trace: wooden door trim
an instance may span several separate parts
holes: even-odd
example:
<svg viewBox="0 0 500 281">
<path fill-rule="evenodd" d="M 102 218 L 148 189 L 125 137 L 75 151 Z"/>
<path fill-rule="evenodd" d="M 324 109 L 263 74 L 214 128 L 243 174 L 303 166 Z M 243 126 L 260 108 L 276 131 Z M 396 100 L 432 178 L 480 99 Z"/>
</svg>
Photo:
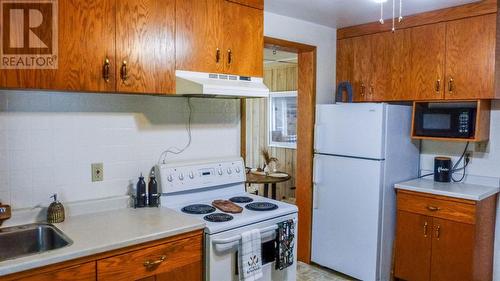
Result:
<svg viewBox="0 0 500 281">
<path fill-rule="evenodd" d="M 483 1 L 432 11 L 406 16 L 402 22 L 397 24 L 397 29 L 401 29 L 424 25 L 461 19 L 464 18 L 489 14 L 497 12 L 497 0 L 483 0 Z M 389 31 L 392 29 L 392 21 L 387 21 L 383 25 L 378 22 L 374 22 L 348 27 L 337 29 L 337 40 L 353 37 Z"/>
<path fill-rule="evenodd" d="M 267 48 L 273 48 L 298 54 L 298 84 L 298 102 L 297 127 L 298 125 L 297 161 L 300 161 L 300 176 L 296 180 L 296 199 L 296 204 L 299 210 L 298 217 L 298 232 L 297 236 L 301 239 L 296 243 L 298 252 L 297 256 L 300 261 L 307 263 L 311 263 L 312 217 L 312 211 L 313 189 L 312 178 L 313 174 L 314 138 L 314 128 L 316 97 L 316 47 L 310 45 L 269 37 L 264 37 L 264 46 Z M 246 157 L 246 123 L 245 100 L 241 100 L 241 156 Z"/>
</svg>

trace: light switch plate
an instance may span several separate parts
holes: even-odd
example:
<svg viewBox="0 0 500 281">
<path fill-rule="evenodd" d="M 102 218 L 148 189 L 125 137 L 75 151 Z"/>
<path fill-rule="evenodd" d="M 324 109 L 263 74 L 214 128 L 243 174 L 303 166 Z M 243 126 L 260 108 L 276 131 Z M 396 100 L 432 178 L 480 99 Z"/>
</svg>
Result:
<svg viewBox="0 0 500 281">
<path fill-rule="evenodd" d="M 96 182 L 103 181 L 104 172 L 103 167 L 103 163 L 93 163 L 92 165 L 91 163 L 92 181 L 92 182 Z"/>
</svg>

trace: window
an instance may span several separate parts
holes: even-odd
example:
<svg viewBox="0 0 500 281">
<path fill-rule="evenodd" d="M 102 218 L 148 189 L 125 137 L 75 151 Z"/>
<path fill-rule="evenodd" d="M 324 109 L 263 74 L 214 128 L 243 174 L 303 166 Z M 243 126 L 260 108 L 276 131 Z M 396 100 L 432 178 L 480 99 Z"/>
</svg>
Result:
<svg viewBox="0 0 500 281">
<path fill-rule="evenodd" d="M 297 91 L 291 91 L 287 92 L 271 92 L 269 100 L 269 133 L 268 131 L 269 146 L 291 148 L 296 148 L 297 136 Z"/>
</svg>

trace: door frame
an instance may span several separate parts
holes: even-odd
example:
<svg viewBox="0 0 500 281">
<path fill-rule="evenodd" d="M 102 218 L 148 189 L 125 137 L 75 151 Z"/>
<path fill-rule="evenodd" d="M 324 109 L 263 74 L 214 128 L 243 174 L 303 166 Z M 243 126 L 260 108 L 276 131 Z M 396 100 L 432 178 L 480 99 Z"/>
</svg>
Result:
<svg viewBox="0 0 500 281">
<path fill-rule="evenodd" d="M 311 263 L 312 214 L 313 194 L 313 167 L 314 145 L 314 132 L 316 97 L 316 46 L 315 46 L 269 37 L 264 37 L 264 46 L 266 47 L 298 54 L 298 82 L 297 133 L 297 164 L 300 168 L 300 177 L 296 177 L 296 204 L 299 210 L 298 215 L 298 232 L 297 237 L 301 238 L 297 242 L 297 259 L 306 263 Z M 241 125 L 241 156 L 246 160 L 246 102 L 243 98 L 240 103 Z"/>
</svg>

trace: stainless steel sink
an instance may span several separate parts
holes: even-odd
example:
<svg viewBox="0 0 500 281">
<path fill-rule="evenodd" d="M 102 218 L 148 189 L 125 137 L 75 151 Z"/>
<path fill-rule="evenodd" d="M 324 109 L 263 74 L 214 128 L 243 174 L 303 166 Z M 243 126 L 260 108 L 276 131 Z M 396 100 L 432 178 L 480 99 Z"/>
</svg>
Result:
<svg viewBox="0 0 500 281">
<path fill-rule="evenodd" d="M 73 243 L 73 242 L 62 232 L 54 226 L 50 224 L 29 224 L 20 226 L 12 227 L 0 228 L 0 261 L 17 258 L 20 257 L 49 251 L 65 247 Z"/>
</svg>

